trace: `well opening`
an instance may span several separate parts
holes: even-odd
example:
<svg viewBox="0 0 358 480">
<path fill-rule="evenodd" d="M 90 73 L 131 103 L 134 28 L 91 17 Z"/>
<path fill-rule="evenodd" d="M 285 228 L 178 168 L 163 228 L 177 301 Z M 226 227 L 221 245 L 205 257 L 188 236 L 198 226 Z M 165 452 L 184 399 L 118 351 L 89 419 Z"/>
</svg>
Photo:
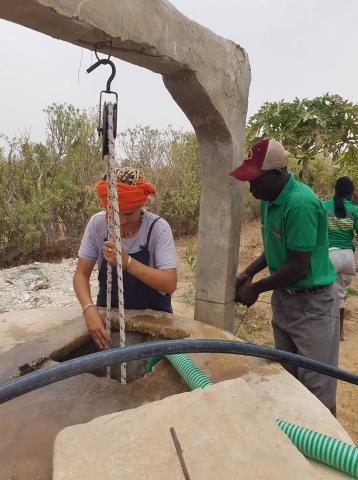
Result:
<svg viewBox="0 0 358 480">
<path fill-rule="evenodd" d="M 99 350 L 94 341 L 91 339 L 81 345 L 67 351 L 61 356 L 56 358 L 56 361 L 63 362 L 98 352 Z M 127 383 L 135 381 L 144 377 L 146 373 L 146 368 L 149 361 L 149 358 L 138 360 L 134 360 L 127 363 Z M 133 331 L 126 331 L 126 346 L 142 343 L 161 340 L 159 338 L 150 334 Z M 113 330 L 111 334 L 112 347 L 120 347 L 120 336 L 119 331 Z M 120 363 L 111 367 L 111 378 L 114 380 L 120 381 Z M 106 373 L 105 368 L 99 368 L 88 372 L 99 377 L 105 377 Z"/>
</svg>

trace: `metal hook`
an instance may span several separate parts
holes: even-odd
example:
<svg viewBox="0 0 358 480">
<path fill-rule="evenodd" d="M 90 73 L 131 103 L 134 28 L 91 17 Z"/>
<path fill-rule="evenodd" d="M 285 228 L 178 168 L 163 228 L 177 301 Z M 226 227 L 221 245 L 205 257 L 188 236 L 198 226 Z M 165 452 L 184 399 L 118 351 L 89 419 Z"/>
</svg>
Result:
<svg viewBox="0 0 358 480">
<path fill-rule="evenodd" d="M 100 65 L 107 65 L 107 64 L 111 66 L 112 72 L 110 76 L 107 81 L 107 86 L 105 92 L 106 93 L 113 93 L 111 90 L 111 83 L 113 80 L 116 74 L 116 68 L 113 62 L 109 59 L 101 59 L 87 69 L 87 73 L 91 73 L 94 70 Z"/>
<path fill-rule="evenodd" d="M 98 53 L 98 48 L 102 48 L 102 49 L 106 48 L 110 51 L 109 52 L 107 59 L 109 60 L 111 57 L 112 41 L 110 40 L 108 41 L 97 42 L 94 46 L 94 50 L 97 60 L 100 60 Z"/>
</svg>

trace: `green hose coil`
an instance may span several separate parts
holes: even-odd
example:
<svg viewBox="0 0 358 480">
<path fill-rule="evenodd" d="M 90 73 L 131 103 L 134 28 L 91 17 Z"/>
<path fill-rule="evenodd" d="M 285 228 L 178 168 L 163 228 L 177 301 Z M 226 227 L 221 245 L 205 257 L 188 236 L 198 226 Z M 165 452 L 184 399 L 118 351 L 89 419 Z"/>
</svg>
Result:
<svg viewBox="0 0 358 480">
<path fill-rule="evenodd" d="M 146 373 L 151 373 L 154 366 L 164 357 L 161 355 L 155 355 L 151 357 L 150 357 L 146 366 Z"/>
<path fill-rule="evenodd" d="M 195 364 L 188 355 L 184 354 L 176 354 L 174 355 L 168 355 L 164 357 L 160 356 L 155 356 L 151 357 L 149 361 L 146 369 L 147 373 L 150 373 L 155 365 L 163 358 L 166 358 L 173 366 L 185 381 L 191 389 L 204 388 L 209 385 L 214 384 Z"/>
<path fill-rule="evenodd" d="M 177 371 L 182 377 L 191 389 L 204 388 L 209 385 L 212 385 L 213 383 L 195 364 L 188 355 L 184 354 L 178 354 L 174 355 L 169 355 L 165 357 L 174 367 Z"/>
<path fill-rule="evenodd" d="M 281 429 L 290 439 L 295 445 L 305 456 L 321 462 L 328 465 L 349 475 L 354 478 L 358 478 L 358 448 L 354 446 L 328 436 L 293 424 L 280 419 L 275 421 Z"/>
</svg>

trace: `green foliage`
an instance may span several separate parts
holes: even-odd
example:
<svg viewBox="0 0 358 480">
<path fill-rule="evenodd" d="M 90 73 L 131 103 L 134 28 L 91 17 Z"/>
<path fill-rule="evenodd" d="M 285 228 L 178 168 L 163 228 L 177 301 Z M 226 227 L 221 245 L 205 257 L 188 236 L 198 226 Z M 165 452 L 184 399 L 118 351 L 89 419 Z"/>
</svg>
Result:
<svg viewBox="0 0 358 480">
<path fill-rule="evenodd" d="M 97 124 L 96 112 L 79 110 L 70 105 L 51 104 L 45 111 L 47 118 L 47 138 L 45 144 L 32 142 L 27 135 L 10 140 L 2 136 L 4 146 L 0 150 L 0 250 L 3 266 L 21 253 L 23 259 L 47 249 L 52 250 L 55 243 L 66 238 L 80 238 L 88 220 L 99 208 L 94 186 L 106 169 L 100 154 L 100 144 L 96 130 Z M 121 149 L 125 156 L 121 163 L 134 165 L 144 170 L 146 178 L 156 186 L 157 193 L 150 206 L 151 210 L 166 218 L 171 225 L 176 236 L 196 233 L 199 213 L 200 189 L 200 166 L 195 134 L 179 132 L 169 128 L 164 131 L 154 130 L 147 127 L 137 127 L 123 132 L 120 139 Z"/>
<path fill-rule="evenodd" d="M 31 142 L 27 135 L 10 140 L 4 137 L 5 146 L 0 154 L 0 247 L 3 263 L 21 253 L 25 257 L 35 251 L 44 248 L 61 238 L 79 236 L 90 215 L 99 209 L 93 186 L 103 163 L 100 157 L 94 115 L 90 112 L 81 112 L 72 106 L 52 104 L 46 111 L 48 132 L 46 145 Z"/>
<path fill-rule="evenodd" d="M 95 111 L 81 111 L 70 105 L 51 104 L 45 111 L 47 118 L 47 136 L 45 144 L 32 142 L 27 134 L 11 139 L 0 136 L 0 249 L 3 265 L 21 252 L 25 258 L 37 251 L 41 252 L 60 239 L 79 238 L 90 216 L 100 209 L 93 185 L 104 172 L 105 166 L 100 154 L 100 144 L 97 133 L 97 116 Z M 263 137 L 273 137 L 282 142 L 291 153 L 290 168 L 314 188 L 321 197 L 330 196 L 336 178 L 341 175 L 349 175 L 358 186 L 358 106 L 335 95 L 325 95 L 318 98 L 267 103 L 250 119 L 247 130 L 247 143 L 251 144 Z M 192 133 L 177 131 L 171 128 L 162 131 L 145 126 L 138 126 L 133 129 L 127 129 L 119 136 L 121 164 L 134 166 L 143 170 L 146 178 L 156 186 L 157 192 L 148 207 L 169 222 L 176 237 L 197 234 L 199 216 L 201 173 L 196 135 Z M 258 217 L 259 205 L 250 195 L 246 195 L 244 214 L 244 220 L 249 221 Z M 188 250 L 185 255 L 190 268 L 196 269 L 196 256 Z"/>
<path fill-rule="evenodd" d="M 197 232 L 200 202 L 200 166 L 196 136 L 192 133 L 176 131 L 170 128 L 163 131 L 156 130 L 149 127 L 138 126 L 134 129 L 127 129 L 121 135 L 121 150 L 125 153 L 121 163 L 125 165 L 130 165 L 142 170 L 146 178 L 156 186 L 157 193 L 150 203 L 150 209 L 167 220 L 171 226 L 176 237 L 193 234 Z"/>
<path fill-rule="evenodd" d="M 254 220 L 259 218 L 260 210 L 260 201 L 256 199 L 247 191 L 244 196 L 242 219 L 243 222 L 250 222 Z"/>
<path fill-rule="evenodd" d="M 346 293 L 345 300 L 346 300 L 351 297 L 358 297 L 358 291 L 351 287 L 348 287 Z"/>
<path fill-rule="evenodd" d="M 345 171 L 349 170 L 347 163 L 351 166 L 357 161 L 358 145 L 358 105 L 343 99 L 339 96 L 327 94 L 321 97 L 301 100 L 297 98 L 291 102 L 284 101 L 265 103 L 255 115 L 250 118 L 247 131 L 247 141 L 249 145 L 265 137 L 271 137 L 283 143 L 298 164 L 298 173 L 300 178 L 309 183 L 314 183 L 310 173 L 311 161 L 318 157 L 329 159 L 338 167 L 345 166 Z"/>
<path fill-rule="evenodd" d="M 185 259 L 188 265 L 193 272 L 197 271 L 196 270 L 197 262 L 197 257 L 193 250 L 194 249 L 190 246 L 187 246 L 185 250 Z"/>
<path fill-rule="evenodd" d="M 356 187 L 356 191 L 358 188 L 358 170 L 357 166 L 358 162 L 358 146 L 349 148 L 351 149 L 340 156 L 337 162 L 336 173 L 336 177 L 343 175 L 350 177 L 353 181 Z"/>
<path fill-rule="evenodd" d="M 248 308 L 243 305 L 239 303 L 234 303 L 234 311 L 235 331 L 235 335 L 243 341 L 248 343 L 252 343 L 252 335 L 257 329 L 252 317 L 251 312 Z"/>
<path fill-rule="evenodd" d="M 319 155 L 311 160 L 308 167 L 306 168 L 304 182 L 311 186 L 317 195 L 322 199 L 328 198 L 332 195 L 336 178 L 341 175 L 333 161 L 332 158 Z M 290 171 L 297 175 L 299 171 L 299 164 L 295 159 L 291 159 L 289 166 Z"/>
</svg>

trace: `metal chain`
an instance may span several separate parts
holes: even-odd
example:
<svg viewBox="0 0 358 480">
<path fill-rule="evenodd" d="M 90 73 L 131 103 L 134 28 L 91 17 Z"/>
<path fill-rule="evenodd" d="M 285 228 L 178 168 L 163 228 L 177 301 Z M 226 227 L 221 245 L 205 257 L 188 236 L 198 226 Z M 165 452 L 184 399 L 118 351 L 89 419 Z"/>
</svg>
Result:
<svg viewBox="0 0 358 480">
<path fill-rule="evenodd" d="M 111 102 L 106 105 L 107 111 L 107 120 L 108 154 L 105 158 L 107 163 L 108 199 L 108 239 L 115 240 L 116 250 L 118 290 L 118 314 L 120 333 L 120 347 L 124 347 L 126 342 L 125 327 L 123 289 L 122 262 L 121 236 L 120 229 L 119 205 L 116 181 L 115 146 L 113 131 L 114 126 L 113 107 Z M 111 307 L 112 279 L 112 267 L 108 262 L 107 269 L 107 299 L 106 322 L 106 330 L 109 337 L 111 334 Z M 121 383 L 126 384 L 126 363 L 121 363 Z M 107 367 L 107 376 L 110 376 L 110 367 Z"/>
</svg>

